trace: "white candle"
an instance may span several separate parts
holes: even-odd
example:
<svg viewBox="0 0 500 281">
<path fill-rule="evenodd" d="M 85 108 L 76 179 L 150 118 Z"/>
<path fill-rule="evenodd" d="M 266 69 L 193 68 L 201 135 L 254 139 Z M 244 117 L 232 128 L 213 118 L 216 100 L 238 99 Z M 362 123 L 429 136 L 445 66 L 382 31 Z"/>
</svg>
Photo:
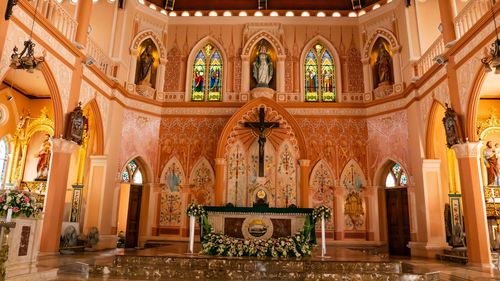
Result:
<svg viewBox="0 0 500 281">
<path fill-rule="evenodd" d="M 12 216 L 12 208 L 9 208 L 7 213 L 6 222 L 11 222 Z"/>
<path fill-rule="evenodd" d="M 189 253 L 193 254 L 194 250 L 194 239 L 195 221 L 195 216 L 190 216 L 190 221 L 189 238 Z"/>
<path fill-rule="evenodd" d="M 321 218 L 321 229 L 322 247 L 322 257 L 324 257 L 326 253 L 326 246 L 325 224 L 325 220 L 324 213 Z"/>
</svg>

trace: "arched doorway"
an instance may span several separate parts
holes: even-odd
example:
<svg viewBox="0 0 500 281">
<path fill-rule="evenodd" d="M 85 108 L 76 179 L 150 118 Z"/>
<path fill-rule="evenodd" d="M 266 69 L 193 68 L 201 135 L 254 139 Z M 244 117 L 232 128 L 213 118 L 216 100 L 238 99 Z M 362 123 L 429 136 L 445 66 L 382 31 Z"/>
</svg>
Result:
<svg viewBox="0 0 500 281">
<path fill-rule="evenodd" d="M 389 255 L 400 256 L 410 256 L 410 250 L 407 246 L 410 241 L 410 227 L 408 201 L 408 196 L 407 187 L 408 179 L 406 173 L 400 164 L 391 161 L 384 167 L 384 180 L 387 216 L 388 246 Z"/>
<path fill-rule="evenodd" d="M 139 239 L 139 227 L 141 208 L 143 181 L 143 170 L 138 159 L 134 159 L 126 164 L 121 173 L 121 179 L 122 183 L 120 189 L 120 193 L 118 225 L 118 233 L 120 237 L 118 243 L 118 247 L 131 248 L 137 247 Z"/>
</svg>

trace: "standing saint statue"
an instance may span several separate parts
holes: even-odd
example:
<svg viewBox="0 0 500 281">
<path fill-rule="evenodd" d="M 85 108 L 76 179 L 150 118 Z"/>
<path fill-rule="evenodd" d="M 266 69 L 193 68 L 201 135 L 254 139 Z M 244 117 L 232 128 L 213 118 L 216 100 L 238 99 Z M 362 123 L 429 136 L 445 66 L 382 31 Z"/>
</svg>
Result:
<svg viewBox="0 0 500 281">
<path fill-rule="evenodd" d="M 253 65 L 253 76 L 257 83 L 257 87 L 269 88 L 269 83 L 273 76 L 273 64 L 267 48 L 265 45 L 261 44 L 259 48 L 259 53 Z"/>
<path fill-rule="evenodd" d="M 377 70 L 378 80 L 378 84 L 387 84 L 391 82 L 391 57 L 387 50 L 386 49 L 383 44 L 379 44 L 379 48 L 377 60 L 375 64 Z"/>
<path fill-rule="evenodd" d="M 498 174 L 498 160 L 496 156 L 496 152 L 493 146 L 491 141 L 486 142 L 486 147 L 484 151 L 483 150 L 483 155 L 487 173 L 487 186 L 492 186 L 496 185 L 496 181 Z"/>
<path fill-rule="evenodd" d="M 37 154 L 35 154 L 35 157 L 38 158 L 37 167 L 37 176 L 36 180 L 46 180 L 48 176 L 49 166 L 50 165 L 51 149 L 50 136 L 49 134 L 45 134 L 44 139 Z"/>
<path fill-rule="evenodd" d="M 152 67 L 153 65 L 155 60 L 152 53 L 153 49 L 151 45 L 147 45 L 143 52 L 140 55 L 138 69 L 136 82 L 137 84 L 150 86 L 152 85 L 151 81 Z"/>
</svg>

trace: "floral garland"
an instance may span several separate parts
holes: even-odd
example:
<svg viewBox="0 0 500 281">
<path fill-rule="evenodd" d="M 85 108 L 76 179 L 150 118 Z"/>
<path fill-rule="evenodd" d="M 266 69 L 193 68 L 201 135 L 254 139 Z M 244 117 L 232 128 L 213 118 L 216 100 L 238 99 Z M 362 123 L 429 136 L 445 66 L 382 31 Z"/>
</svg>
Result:
<svg viewBox="0 0 500 281">
<path fill-rule="evenodd" d="M 320 220 L 323 215 L 326 221 L 327 220 L 331 218 L 332 214 L 331 209 L 323 205 L 322 205 L 315 207 L 312 214 L 314 221 L 318 221 L 319 218 Z"/>
<path fill-rule="evenodd" d="M 293 236 L 280 238 L 272 238 L 265 240 L 248 240 L 232 237 L 219 233 L 210 233 L 206 235 L 202 241 L 202 249 L 201 253 L 205 254 L 221 256 L 238 257 L 246 256 L 253 257 L 299 257 L 310 256 L 312 252 L 312 245 L 303 233 L 300 232 Z"/>
<path fill-rule="evenodd" d="M 206 215 L 206 212 L 201 204 L 191 203 L 188 207 L 186 212 L 188 216 L 200 217 Z"/>
<path fill-rule="evenodd" d="M 32 194 L 26 191 L 16 190 L 9 190 L 0 192 L 0 216 L 6 216 L 8 209 L 12 209 L 12 216 L 15 217 L 23 216 L 27 217 L 36 216 L 41 212 L 42 208 L 41 203 L 38 203 L 36 197 Z"/>
</svg>

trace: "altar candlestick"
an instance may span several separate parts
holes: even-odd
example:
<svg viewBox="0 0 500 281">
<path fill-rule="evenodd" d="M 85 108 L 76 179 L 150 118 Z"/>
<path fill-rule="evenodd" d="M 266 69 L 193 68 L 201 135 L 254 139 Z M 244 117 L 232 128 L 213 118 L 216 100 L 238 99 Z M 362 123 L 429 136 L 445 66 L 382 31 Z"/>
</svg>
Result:
<svg viewBox="0 0 500 281">
<path fill-rule="evenodd" d="M 12 216 L 12 208 L 9 208 L 7 213 L 6 222 L 11 222 Z"/>
<path fill-rule="evenodd" d="M 195 216 L 190 216 L 190 220 L 189 237 L 189 251 L 192 255 L 194 252 L 194 240 Z"/>
<path fill-rule="evenodd" d="M 325 225 L 325 218 L 323 214 L 321 217 L 321 229 L 322 247 L 322 257 L 324 257 L 326 253 L 326 248 Z"/>
</svg>

